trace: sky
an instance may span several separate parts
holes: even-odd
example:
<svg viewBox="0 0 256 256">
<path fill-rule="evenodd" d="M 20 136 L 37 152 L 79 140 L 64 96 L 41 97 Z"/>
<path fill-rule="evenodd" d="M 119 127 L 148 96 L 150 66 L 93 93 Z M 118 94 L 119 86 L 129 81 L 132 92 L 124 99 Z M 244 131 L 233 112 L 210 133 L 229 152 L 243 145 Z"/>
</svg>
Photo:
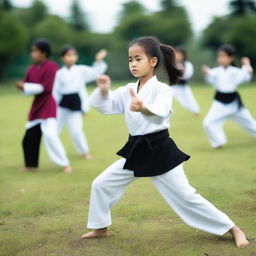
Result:
<svg viewBox="0 0 256 256">
<path fill-rule="evenodd" d="M 86 11 L 88 21 L 93 31 L 102 33 L 106 33 L 110 32 L 116 24 L 117 19 L 118 15 L 122 8 L 122 3 L 128 2 L 128 0 L 79 0 L 81 6 L 84 11 Z M 211 21 L 214 16 L 219 16 L 224 15 L 228 13 L 228 6 L 229 0 L 220 0 L 216 1 L 212 0 L 176 0 L 179 4 L 184 6 L 189 14 L 193 29 L 195 32 L 200 33 Z M 50 12 L 65 17 L 69 17 L 69 11 L 72 0 L 42 0 L 48 7 Z M 141 3 L 150 11 L 155 11 L 159 9 L 159 0 L 137 0 Z M 30 6 L 33 0 L 11 0 L 14 6 L 21 7 L 26 7 Z"/>
</svg>

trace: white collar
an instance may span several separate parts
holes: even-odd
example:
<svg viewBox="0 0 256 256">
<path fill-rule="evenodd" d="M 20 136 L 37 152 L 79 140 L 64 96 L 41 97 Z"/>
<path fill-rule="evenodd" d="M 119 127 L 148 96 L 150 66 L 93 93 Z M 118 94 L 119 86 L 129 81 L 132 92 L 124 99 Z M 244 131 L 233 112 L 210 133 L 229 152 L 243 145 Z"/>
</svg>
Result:
<svg viewBox="0 0 256 256">
<path fill-rule="evenodd" d="M 77 65 L 76 64 L 72 65 L 69 69 L 65 64 L 63 67 L 64 70 L 68 71 L 72 71 Z"/>
<path fill-rule="evenodd" d="M 140 94 L 141 90 L 145 89 L 144 88 L 154 84 L 158 83 L 158 80 L 156 75 L 155 75 L 149 79 L 142 87 L 139 91 Z M 135 84 L 136 93 L 138 93 L 137 90 L 140 79 L 139 78 Z"/>
</svg>

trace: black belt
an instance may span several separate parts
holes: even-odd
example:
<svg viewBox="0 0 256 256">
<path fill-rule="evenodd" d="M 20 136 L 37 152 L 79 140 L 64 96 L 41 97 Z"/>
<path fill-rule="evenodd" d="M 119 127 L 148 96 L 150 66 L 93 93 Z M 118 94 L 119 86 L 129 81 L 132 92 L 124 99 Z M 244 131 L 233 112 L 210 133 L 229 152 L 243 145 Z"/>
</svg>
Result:
<svg viewBox="0 0 256 256">
<path fill-rule="evenodd" d="M 240 94 L 237 92 L 228 93 L 224 93 L 216 91 L 216 93 L 214 99 L 218 101 L 224 103 L 222 104 L 227 104 L 231 103 L 235 101 L 239 102 L 238 103 L 239 108 L 240 108 L 244 105 L 243 104 Z"/>
<path fill-rule="evenodd" d="M 134 171 L 134 176 L 139 177 L 143 177 L 154 176 L 159 175 L 168 171 L 172 169 L 190 158 L 188 155 L 179 150 L 175 143 L 169 136 L 168 129 L 149 134 L 144 135 L 134 136 L 129 135 L 128 141 L 127 142 L 122 149 L 117 152 L 117 154 L 127 159 L 123 168 L 129 170 Z"/>
<path fill-rule="evenodd" d="M 179 85 L 183 86 L 187 84 L 188 80 L 184 79 L 180 79 L 175 83 L 178 85 Z"/>
<path fill-rule="evenodd" d="M 81 111 L 81 101 L 80 97 L 78 93 L 74 93 L 70 94 L 63 94 L 59 105 L 64 108 L 66 108 L 73 111 Z"/>
</svg>

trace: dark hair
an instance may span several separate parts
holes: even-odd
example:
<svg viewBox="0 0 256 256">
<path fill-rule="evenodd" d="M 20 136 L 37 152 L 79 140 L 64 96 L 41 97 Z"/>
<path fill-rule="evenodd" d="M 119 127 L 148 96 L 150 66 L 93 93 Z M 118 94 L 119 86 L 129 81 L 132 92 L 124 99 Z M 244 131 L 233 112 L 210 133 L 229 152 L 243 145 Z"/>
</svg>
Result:
<svg viewBox="0 0 256 256">
<path fill-rule="evenodd" d="M 235 54 L 235 49 L 232 45 L 226 44 L 222 45 L 218 48 L 218 52 L 219 51 L 225 52 L 228 56 L 233 57 Z"/>
<path fill-rule="evenodd" d="M 175 51 L 178 52 L 179 52 L 183 55 L 184 61 L 187 60 L 187 53 L 186 49 L 182 46 L 177 46 L 179 47 L 175 47 Z"/>
<path fill-rule="evenodd" d="M 152 57 L 157 57 L 158 61 L 156 67 L 154 68 L 158 68 L 163 61 L 163 63 L 166 69 L 168 76 L 170 85 L 175 84 L 180 77 L 182 77 L 183 71 L 177 67 L 175 57 L 175 53 L 174 49 L 170 46 L 165 44 L 163 44 L 157 39 L 153 37 L 141 37 L 132 41 L 129 46 L 130 47 L 135 44 L 137 44 L 142 47 L 143 47 L 145 51 L 147 56 Z"/>
<path fill-rule="evenodd" d="M 69 50 L 72 50 L 76 51 L 76 48 L 74 46 L 70 45 L 65 45 L 61 50 L 60 54 L 61 56 L 62 57 L 66 55 Z"/>
<path fill-rule="evenodd" d="M 43 53 L 45 53 L 46 57 L 49 57 L 51 54 L 51 48 L 50 44 L 47 39 L 39 38 L 40 39 L 36 39 L 34 40 L 32 45 L 36 47 L 37 49 Z"/>
</svg>

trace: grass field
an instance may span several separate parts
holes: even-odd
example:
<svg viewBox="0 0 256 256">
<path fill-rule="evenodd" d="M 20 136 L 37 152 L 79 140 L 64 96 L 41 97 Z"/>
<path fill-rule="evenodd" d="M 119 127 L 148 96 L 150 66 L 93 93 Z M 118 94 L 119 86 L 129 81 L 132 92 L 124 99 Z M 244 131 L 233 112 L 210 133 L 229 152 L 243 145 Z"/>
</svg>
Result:
<svg viewBox="0 0 256 256">
<path fill-rule="evenodd" d="M 256 140 L 230 121 L 225 126 L 229 142 L 223 149 L 215 151 L 210 148 L 202 127 L 202 120 L 210 106 L 213 90 L 203 85 L 192 87 L 202 109 L 201 117 L 195 117 L 183 109 L 175 102 L 174 107 L 175 112 L 171 121 L 171 134 L 178 146 L 193 157 L 184 166 L 191 183 L 204 196 L 225 212 L 240 226 L 245 230 L 251 242 L 249 248 L 237 249 L 229 235 L 222 237 L 211 235 L 186 226 L 165 203 L 148 179 L 141 179 L 130 185 L 123 199 L 112 209 L 113 225 L 110 230 L 111 237 L 98 240 L 80 240 L 80 235 L 86 231 L 86 224 L 91 181 L 110 164 L 118 158 L 114 153 L 126 142 L 127 132 L 122 116 L 103 116 L 93 109 L 84 120 L 84 126 L 94 159 L 87 161 L 81 159 L 75 152 L 66 129 L 61 136 L 74 169 L 72 174 L 65 174 L 59 167 L 52 164 L 48 158 L 42 144 L 39 170 L 33 173 L 20 173 L 16 171 L 24 164 L 21 148 L 21 140 L 24 133 L 24 126 L 31 99 L 23 97 L 13 88 L 0 85 L 0 126 L 1 130 L 0 141 L 0 256 L 7 256 L 161 256 L 256 256 Z M 256 85 L 241 86 L 240 91 L 247 106 L 256 118 Z"/>
</svg>

